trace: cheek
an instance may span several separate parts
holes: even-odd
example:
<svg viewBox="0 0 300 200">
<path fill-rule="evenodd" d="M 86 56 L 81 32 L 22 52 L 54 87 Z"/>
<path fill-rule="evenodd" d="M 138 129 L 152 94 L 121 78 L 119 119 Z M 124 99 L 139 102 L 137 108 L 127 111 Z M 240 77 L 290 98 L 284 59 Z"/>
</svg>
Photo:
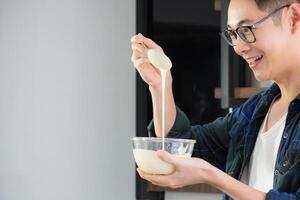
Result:
<svg viewBox="0 0 300 200">
<path fill-rule="evenodd" d="M 285 56 L 283 55 L 287 52 L 284 52 L 282 46 L 276 45 L 276 44 L 274 45 L 270 45 L 270 47 L 265 51 L 269 52 L 267 53 L 268 57 L 268 62 L 274 70 L 280 69 L 280 68 L 286 61 L 284 60 Z"/>
<path fill-rule="evenodd" d="M 282 56 L 284 52 L 283 49 L 284 49 L 282 45 L 283 45 L 282 43 L 277 40 L 275 40 L 267 39 L 269 40 L 261 41 L 258 43 L 257 44 L 257 49 L 259 49 L 264 55 L 266 67 L 270 68 L 274 68 L 271 66 L 276 65 L 277 65 L 282 62 Z"/>
<path fill-rule="evenodd" d="M 262 41 L 265 51 L 268 53 L 269 57 L 271 57 L 274 59 L 278 57 L 280 58 L 285 52 L 288 49 L 287 42 L 283 39 L 284 35 L 280 34 L 282 32 L 273 32 L 275 33 L 271 35 L 267 37 L 266 37 L 265 41 Z"/>
</svg>

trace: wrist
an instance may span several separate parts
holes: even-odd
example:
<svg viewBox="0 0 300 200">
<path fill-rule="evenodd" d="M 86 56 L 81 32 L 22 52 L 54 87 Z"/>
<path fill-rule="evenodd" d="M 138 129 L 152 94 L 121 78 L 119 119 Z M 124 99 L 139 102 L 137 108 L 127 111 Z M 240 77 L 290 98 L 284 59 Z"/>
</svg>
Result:
<svg viewBox="0 0 300 200">
<path fill-rule="evenodd" d="M 202 170 L 203 175 L 202 175 L 204 179 L 205 183 L 213 186 L 216 185 L 216 181 L 218 180 L 218 170 L 220 169 L 218 169 L 212 165 L 210 163 L 204 170 L 203 172 Z"/>
<path fill-rule="evenodd" d="M 152 95 L 161 95 L 162 89 L 162 84 L 160 81 L 159 84 L 157 84 L 153 85 L 149 84 L 149 90 Z M 167 91 L 172 90 L 172 78 L 170 72 L 168 72 L 166 76 L 165 89 Z"/>
<path fill-rule="evenodd" d="M 161 84 L 157 85 L 149 85 L 149 90 L 152 95 L 156 95 L 157 94 L 161 95 L 162 89 Z"/>
<path fill-rule="evenodd" d="M 197 179 L 195 180 L 197 184 L 200 183 L 211 184 L 211 183 L 214 178 L 215 171 L 215 167 L 209 163 L 201 159 L 198 161 L 200 161 L 199 166 L 196 171 L 195 177 L 197 177 Z"/>
</svg>

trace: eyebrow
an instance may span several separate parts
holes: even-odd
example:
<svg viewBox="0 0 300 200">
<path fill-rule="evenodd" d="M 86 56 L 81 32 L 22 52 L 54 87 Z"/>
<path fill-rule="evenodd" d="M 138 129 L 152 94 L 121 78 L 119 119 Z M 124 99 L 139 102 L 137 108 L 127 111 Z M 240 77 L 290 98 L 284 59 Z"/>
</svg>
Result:
<svg viewBox="0 0 300 200">
<path fill-rule="evenodd" d="M 241 26 L 246 23 L 249 24 L 247 23 L 252 23 L 252 21 L 248 19 L 244 19 L 244 20 L 239 21 L 236 26 L 238 27 Z M 233 28 L 229 25 L 227 25 L 227 28 Z"/>
</svg>

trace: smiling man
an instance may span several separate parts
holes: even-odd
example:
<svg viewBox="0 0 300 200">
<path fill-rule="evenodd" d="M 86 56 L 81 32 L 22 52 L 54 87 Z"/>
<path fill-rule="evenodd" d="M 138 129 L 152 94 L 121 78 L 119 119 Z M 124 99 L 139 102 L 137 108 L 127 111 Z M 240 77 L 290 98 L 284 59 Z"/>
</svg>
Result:
<svg viewBox="0 0 300 200">
<path fill-rule="evenodd" d="M 172 90 L 172 77 L 170 71 L 167 76 L 166 87 L 166 108 L 167 116 L 165 129 L 169 137 L 194 139 L 198 142 L 195 146 L 194 153 L 198 158 L 181 158 L 173 156 L 161 150 L 157 153 L 160 158 L 176 166 L 176 170 L 173 174 L 165 176 L 147 174 L 139 170 L 140 176 L 157 185 L 175 188 L 198 183 L 207 183 L 225 192 L 224 199 L 259 200 L 300 200 L 300 77 L 300 1 L 294 0 L 231 0 L 228 12 L 228 28 L 221 33 L 224 39 L 234 48 L 235 52 L 247 61 L 257 80 L 262 81 L 271 80 L 275 82 L 269 89 L 254 96 L 231 113 L 208 124 L 204 125 L 191 126 L 185 114 L 175 105 Z M 154 121 L 149 127 L 149 134 L 160 137 L 161 124 L 160 120 L 161 112 L 161 89 L 160 85 L 161 79 L 158 71 L 150 64 L 146 54 L 147 48 L 156 48 L 162 50 L 158 45 L 140 34 L 132 37 L 132 61 L 143 79 L 149 86 L 153 101 Z"/>
</svg>

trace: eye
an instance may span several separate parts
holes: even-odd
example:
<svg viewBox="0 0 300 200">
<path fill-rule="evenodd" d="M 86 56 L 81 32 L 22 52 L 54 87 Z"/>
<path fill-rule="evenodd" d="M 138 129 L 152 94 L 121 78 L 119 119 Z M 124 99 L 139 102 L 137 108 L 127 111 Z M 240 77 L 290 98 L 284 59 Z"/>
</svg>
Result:
<svg viewBox="0 0 300 200">
<path fill-rule="evenodd" d="M 237 31 L 238 31 L 238 35 L 245 41 L 250 43 L 255 41 L 255 37 L 251 29 L 251 27 L 250 27 L 244 26 L 246 27 L 239 27 Z"/>
<path fill-rule="evenodd" d="M 245 34 L 251 34 L 252 33 L 250 28 L 248 27 L 240 27 L 239 30 L 240 33 Z"/>
<path fill-rule="evenodd" d="M 236 33 L 232 30 L 227 30 L 227 32 L 230 37 L 231 38 L 235 38 L 235 40 L 237 36 Z"/>
</svg>

